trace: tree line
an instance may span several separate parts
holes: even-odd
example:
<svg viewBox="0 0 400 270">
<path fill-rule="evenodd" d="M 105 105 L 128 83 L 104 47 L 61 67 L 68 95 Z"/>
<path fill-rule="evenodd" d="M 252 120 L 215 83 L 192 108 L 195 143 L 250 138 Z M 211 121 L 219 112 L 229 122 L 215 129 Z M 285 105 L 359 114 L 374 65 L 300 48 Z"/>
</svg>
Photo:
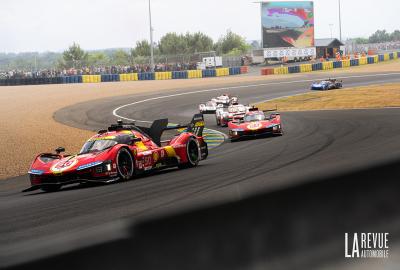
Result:
<svg viewBox="0 0 400 270">
<path fill-rule="evenodd" d="M 74 43 L 62 53 L 47 52 L 45 53 L 21 53 L 17 54 L 13 53 L 9 54 L 0 53 L 0 70 L 24 69 L 28 70 L 66 68 L 74 67 L 79 68 L 86 66 L 103 66 L 145 64 L 149 64 L 150 48 L 150 43 L 146 40 L 139 40 L 133 48 L 111 49 L 91 51 L 84 51 L 78 43 Z M 187 55 L 203 52 L 215 51 L 217 55 L 242 55 L 252 48 L 248 45 L 243 37 L 229 30 L 215 42 L 211 37 L 201 32 L 180 34 L 173 32 L 165 34 L 158 42 L 154 44 L 154 53 L 156 61 L 166 56 Z"/>
<path fill-rule="evenodd" d="M 400 31 L 396 30 L 391 33 L 390 33 L 385 30 L 377 30 L 377 31 L 367 38 L 357 38 L 353 40 L 358 44 L 378 43 L 391 42 L 400 42 Z"/>
</svg>

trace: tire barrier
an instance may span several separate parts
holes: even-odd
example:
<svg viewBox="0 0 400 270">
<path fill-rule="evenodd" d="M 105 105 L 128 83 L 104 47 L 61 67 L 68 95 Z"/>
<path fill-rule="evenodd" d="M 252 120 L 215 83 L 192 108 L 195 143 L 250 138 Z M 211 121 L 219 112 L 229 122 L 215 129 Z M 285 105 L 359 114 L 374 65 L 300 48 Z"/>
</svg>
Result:
<svg viewBox="0 0 400 270">
<path fill-rule="evenodd" d="M 312 70 L 312 64 L 301 64 L 300 67 L 300 72 L 302 73 L 307 72 L 311 72 Z"/>
<path fill-rule="evenodd" d="M 185 71 L 173 71 L 172 74 L 172 79 L 187 79 L 188 77 L 188 73 Z"/>
<path fill-rule="evenodd" d="M 222 76 L 226 76 L 230 75 L 229 72 L 229 68 L 217 68 L 216 71 L 216 76 L 218 77 Z"/>
<path fill-rule="evenodd" d="M 205 69 L 207 70 L 202 70 L 202 77 L 216 77 L 216 70 L 214 69 Z"/>
<path fill-rule="evenodd" d="M 101 75 L 101 82 L 111 82 L 120 81 L 120 75 L 118 74 L 103 74 L 105 75 Z"/>
<path fill-rule="evenodd" d="M 288 72 L 291 73 L 300 73 L 300 66 L 289 66 L 288 68 Z"/>
<path fill-rule="evenodd" d="M 351 65 L 351 60 L 342 60 L 342 66 L 343 68 L 348 67 L 352 66 Z"/>
<path fill-rule="evenodd" d="M 138 80 L 155 80 L 155 73 L 151 72 L 146 72 L 144 73 L 139 73 L 138 76 Z"/>
<path fill-rule="evenodd" d="M 312 64 L 312 71 L 316 71 L 324 69 L 323 68 L 323 67 L 322 63 L 316 63 Z"/>
<path fill-rule="evenodd" d="M 342 68 L 342 61 L 336 61 L 334 62 L 333 63 L 333 67 L 334 69 L 338 68 Z"/>
<path fill-rule="evenodd" d="M 374 57 L 368 57 L 367 59 L 367 63 L 370 64 L 374 64 L 375 62 L 375 61 Z"/>
<path fill-rule="evenodd" d="M 239 75 L 240 73 L 240 67 L 230 67 L 229 70 L 229 75 Z"/>
<path fill-rule="evenodd" d="M 128 73 L 126 74 L 119 74 L 119 81 L 138 81 L 138 73 Z M 116 75 L 118 75 L 117 73 Z"/>
<path fill-rule="evenodd" d="M 350 66 L 358 66 L 359 64 L 359 59 L 354 59 L 350 60 Z"/>
<path fill-rule="evenodd" d="M 172 72 L 155 72 L 155 79 L 158 80 L 167 80 L 172 79 Z"/>
<path fill-rule="evenodd" d="M 197 78 L 202 78 L 202 70 L 189 70 L 187 71 L 188 75 L 188 79 Z M 217 73 L 218 75 L 218 72 Z"/>
<path fill-rule="evenodd" d="M 288 67 L 277 67 L 279 68 L 274 68 L 274 74 L 288 74 L 289 72 Z"/>
<path fill-rule="evenodd" d="M 249 72 L 249 67 L 247 66 L 241 66 L 240 69 L 240 74 L 244 74 Z"/>
<path fill-rule="evenodd" d="M 281 75 L 279 74 L 297 73 L 301 72 L 301 73 L 313 71 L 326 70 L 356 66 L 378 63 L 383 61 L 387 61 L 400 58 L 400 52 L 394 52 L 390 53 L 386 53 L 386 54 L 363 57 L 356 59 L 336 61 L 329 61 L 310 64 L 302 64 L 295 66 L 284 67 L 284 66 L 273 68 L 261 68 L 261 75 L 270 75 L 274 74 Z"/>
<path fill-rule="evenodd" d="M 323 67 L 323 70 L 328 70 L 333 69 L 333 62 L 329 61 L 325 62 L 322 63 Z"/>
<path fill-rule="evenodd" d="M 101 82 L 101 75 L 82 75 L 82 82 L 85 83 L 97 83 Z"/>
<path fill-rule="evenodd" d="M 261 75 L 273 75 L 274 73 L 274 69 L 272 68 L 264 68 L 262 69 L 261 70 Z"/>
<path fill-rule="evenodd" d="M 359 65 L 364 65 L 368 64 L 368 61 L 366 57 L 362 57 L 360 58 L 359 59 Z"/>
</svg>

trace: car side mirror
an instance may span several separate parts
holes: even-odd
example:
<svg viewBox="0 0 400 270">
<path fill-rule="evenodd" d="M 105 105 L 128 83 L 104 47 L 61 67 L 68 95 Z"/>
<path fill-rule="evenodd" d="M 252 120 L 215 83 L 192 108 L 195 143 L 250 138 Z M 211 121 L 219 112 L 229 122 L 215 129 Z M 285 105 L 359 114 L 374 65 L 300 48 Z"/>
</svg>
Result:
<svg viewBox="0 0 400 270">
<path fill-rule="evenodd" d="M 57 147 L 59 148 L 55 149 L 55 151 L 58 155 L 59 154 L 63 152 L 65 152 L 65 148 L 61 147 Z"/>
</svg>

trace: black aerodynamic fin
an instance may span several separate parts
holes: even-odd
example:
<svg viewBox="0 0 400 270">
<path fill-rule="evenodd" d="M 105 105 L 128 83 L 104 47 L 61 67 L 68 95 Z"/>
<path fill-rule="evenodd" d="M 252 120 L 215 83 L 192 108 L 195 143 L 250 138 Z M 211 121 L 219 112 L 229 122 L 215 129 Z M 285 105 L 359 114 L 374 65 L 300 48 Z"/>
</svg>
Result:
<svg viewBox="0 0 400 270">
<path fill-rule="evenodd" d="M 187 126 L 187 131 L 190 132 L 191 132 L 197 136 L 201 137 L 203 135 L 203 131 L 205 126 L 204 118 L 203 114 L 195 114 L 192 119 L 191 123 Z"/>
<path fill-rule="evenodd" d="M 157 145 L 161 145 L 161 137 L 163 133 L 163 131 L 167 129 L 168 123 L 168 119 L 159 119 L 154 121 L 150 127 L 144 127 L 140 126 L 139 128 L 151 138 L 153 142 L 157 144 Z"/>
</svg>

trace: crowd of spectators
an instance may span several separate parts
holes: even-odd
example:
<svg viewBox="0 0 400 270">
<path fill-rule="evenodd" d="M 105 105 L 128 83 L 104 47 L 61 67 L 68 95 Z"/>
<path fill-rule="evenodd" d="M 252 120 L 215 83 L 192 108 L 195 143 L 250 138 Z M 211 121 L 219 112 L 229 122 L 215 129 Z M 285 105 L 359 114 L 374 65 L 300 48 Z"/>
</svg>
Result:
<svg viewBox="0 0 400 270">
<path fill-rule="evenodd" d="M 0 79 L 19 78 L 33 78 L 44 77 L 48 78 L 64 76 L 81 75 L 91 75 L 114 74 L 132 73 L 136 73 L 151 72 L 151 65 L 135 64 L 137 65 L 125 66 L 110 66 L 88 67 L 77 68 L 63 69 L 42 69 L 37 71 L 25 70 L 20 70 L 0 71 Z M 188 70 L 197 68 L 196 63 L 191 64 L 187 63 L 165 64 L 159 63 L 154 66 L 154 71 L 158 72 L 167 71 L 177 71 Z"/>
</svg>

